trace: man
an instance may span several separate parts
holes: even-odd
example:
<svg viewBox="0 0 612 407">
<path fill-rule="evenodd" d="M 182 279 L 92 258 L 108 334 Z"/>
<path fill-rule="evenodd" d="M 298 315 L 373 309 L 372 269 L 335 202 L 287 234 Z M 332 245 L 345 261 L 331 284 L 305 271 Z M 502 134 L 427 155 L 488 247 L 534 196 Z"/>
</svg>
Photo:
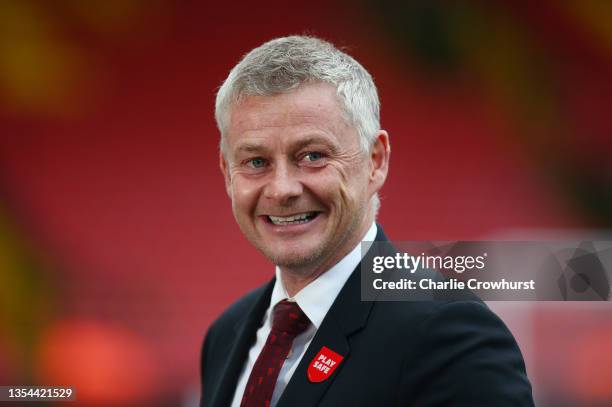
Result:
<svg viewBox="0 0 612 407">
<path fill-rule="evenodd" d="M 379 205 L 378 192 L 386 180 L 390 154 L 389 135 L 379 127 L 379 101 L 372 78 L 359 63 L 329 43 L 312 37 L 293 36 L 273 40 L 251 51 L 233 68 L 217 95 L 216 118 L 221 134 L 220 164 L 236 221 L 247 239 L 276 265 L 276 278 L 237 301 L 209 329 L 202 352 L 202 406 L 281 406 L 528 406 L 533 404 L 522 357 L 514 340 L 502 322 L 479 300 L 403 302 L 361 302 L 359 271 L 361 241 L 386 240 L 381 227 L 374 222 Z"/>
</svg>

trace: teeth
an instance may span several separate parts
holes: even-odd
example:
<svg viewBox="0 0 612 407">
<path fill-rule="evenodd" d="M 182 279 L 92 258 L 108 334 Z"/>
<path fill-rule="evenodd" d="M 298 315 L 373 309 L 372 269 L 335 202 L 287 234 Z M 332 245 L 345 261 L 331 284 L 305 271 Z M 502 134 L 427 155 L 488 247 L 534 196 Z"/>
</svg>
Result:
<svg viewBox="0 0 612 407">
<path fill-rule="evenodd" d="M 269 219 L 271 220 L 273 224 L 278 225 L 299 224 L 309 222 L 314 215 L 314 212 L 310 212 L 308 213 L 304 213 L 286 217 L 282 217 L 269 215 Z"/>
</svg>

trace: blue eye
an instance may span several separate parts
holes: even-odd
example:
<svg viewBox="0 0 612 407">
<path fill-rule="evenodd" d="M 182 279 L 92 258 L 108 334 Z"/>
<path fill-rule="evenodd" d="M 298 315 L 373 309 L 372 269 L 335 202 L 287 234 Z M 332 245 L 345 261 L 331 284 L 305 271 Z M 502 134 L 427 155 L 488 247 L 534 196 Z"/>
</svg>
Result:
<svg viewBox="0 0 612 407">
<path fill-rule="evenodd" d="M 259 158 L 254 158 L 248 161 L 249 165 L 253 167 L 254 168 L 262 168 L 265 166 L 266 162 L 263 158 L 257 157 Z"/>
<path fill-rule="evenodd" d="M 322 154 L 319 152 L 308 152 L 304 157 L 309 161 L 314 162 L 312 161 L 317 161 L 323 158 L 323 154 Z"/>
</svg>

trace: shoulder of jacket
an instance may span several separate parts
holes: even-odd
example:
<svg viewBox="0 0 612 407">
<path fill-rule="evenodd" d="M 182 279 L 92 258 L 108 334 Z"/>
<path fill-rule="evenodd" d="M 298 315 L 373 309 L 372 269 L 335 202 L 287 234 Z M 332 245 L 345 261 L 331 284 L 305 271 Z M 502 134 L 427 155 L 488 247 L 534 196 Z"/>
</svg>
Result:
<svg viewBox="0 0 612 407">
<path fill-rule="evenodd" d="M 222 313 L 210 326 L 209 331 L 215 330 L 219 329 L 223 331 L 227 328 L 233 328 L 236 323 L 248 312 L 265 290 L 269 282 L 252 290 L 241 297 L 225 309 Z"/>
</svg>

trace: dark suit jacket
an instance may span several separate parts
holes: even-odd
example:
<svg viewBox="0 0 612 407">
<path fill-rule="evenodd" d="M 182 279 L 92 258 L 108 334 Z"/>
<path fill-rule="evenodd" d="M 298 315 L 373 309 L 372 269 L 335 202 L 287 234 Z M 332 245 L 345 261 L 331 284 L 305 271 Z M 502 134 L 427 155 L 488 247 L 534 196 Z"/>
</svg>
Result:
<svg viewBox="0 0 612 407">
<path fill-rule="evenodd" d="M 523 359 L 515 340 L 502 321 L 478 299 L 398 302 L 361 302 L 360 297 L 360 269 L 359 265 L 346 283 L 325 318 L 299 364 L 278 403 L 277 407 L 326 406 L 533 406 L 531 387 L 526 375 Z M 274 280 L 251 292 L 232 305 L 209 327 L 202 353 L 202 407 L 224 407 L 230 405 L 239 375 L 269 303 Z M 328 380 L 312 384 L 307 377 L 308 365 L 324 345 L 345 357 Z M 379 225 L 376 241 L 387 240 Z"/>
</svg>

